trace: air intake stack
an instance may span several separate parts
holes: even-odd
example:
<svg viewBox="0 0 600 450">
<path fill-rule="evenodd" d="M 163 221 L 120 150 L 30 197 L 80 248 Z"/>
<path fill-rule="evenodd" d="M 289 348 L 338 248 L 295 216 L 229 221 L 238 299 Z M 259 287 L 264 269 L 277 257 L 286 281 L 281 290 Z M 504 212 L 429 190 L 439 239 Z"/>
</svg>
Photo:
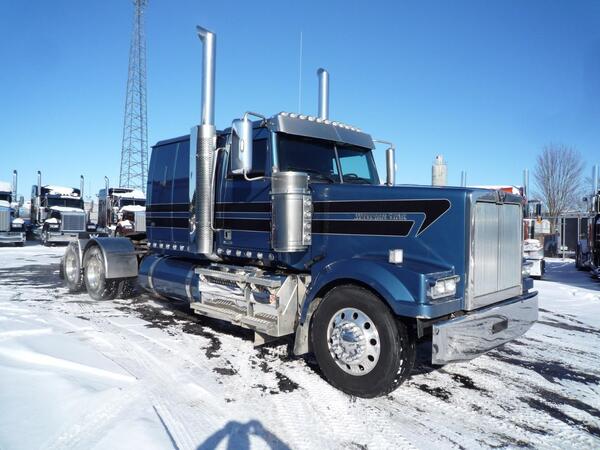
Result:
<svg viewBox="0 0 600 450">
<path fill-rule="evenodd" d="M 200 125 L 193 128 L 191 132 L 190 153 L 190 197 L 192 212 L 190 218 L 190 251 L 210 257 L 214 257 L 213 246 L 213 232 L 211 224 L 211 218 L 214 200 L 211 195 L 212 173 L 216 147 L 216 130 L 214 122 L 215 82 L 216 48 L 216 35 L 208 30 L 199 26 L 197 26 L 197 34 L 203 45 L 202 80 L 202 93 L 201 120 Z"/>
</svg>

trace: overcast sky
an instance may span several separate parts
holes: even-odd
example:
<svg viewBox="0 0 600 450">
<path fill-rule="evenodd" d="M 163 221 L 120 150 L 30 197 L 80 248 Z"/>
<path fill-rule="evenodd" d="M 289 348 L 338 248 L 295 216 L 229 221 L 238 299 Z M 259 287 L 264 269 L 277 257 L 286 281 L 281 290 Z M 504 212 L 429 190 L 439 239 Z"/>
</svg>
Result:
<svg viewBox="0 0 600 450">
<path fill-rule="evenodd" d="M 216 111 L 217 127 L 224 128 L 248 109 L 269 115 L 299 109 L 299 40 L 303 32 L 301 113 L 316 114 L 318 66 L 329 69 L 331 82 L 330 117 L 362 128 L 376 137 L 397 143 L 398 183 L 430 184 L 433 156 L 443 154 L 448 163 L 450 184 L 460 184 L 460 170 L 467 171 L 469 184 L 521 184 L 523 168 L 533 169 L 535 156 L 544 144 L 555 142 L 577 147 L 586 162 L 586 177 L 593 163 L 600 163 L 600 1 L 472 1 L 411 2 L 305 1 L 219 2 L 149 0 L 146 17 L 148 73 L 148 143 L 185 134 L 199 121 L 201 46 L 194 32 L 197 23 L 217 32 L 217 78 Z M 10 180 L 12 169 L 20 171 L 19 193 L 28 195 L 38 169 L 43 171 L 44 183 L 78 186 L 81 173 L 95 194 L 102 187 L 104 174 L 118 180 L 129 47 L 134 6 L 127 0 L 80 1 L 0 0 L 0 179 Z M 376 159 L 383 164 L 383 148 Z"/>
</svg>

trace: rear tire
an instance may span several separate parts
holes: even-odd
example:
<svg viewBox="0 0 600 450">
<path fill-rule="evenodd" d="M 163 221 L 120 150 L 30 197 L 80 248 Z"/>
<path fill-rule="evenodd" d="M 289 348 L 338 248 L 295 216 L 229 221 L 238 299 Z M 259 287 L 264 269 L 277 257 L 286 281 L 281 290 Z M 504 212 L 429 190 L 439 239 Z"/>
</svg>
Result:
<svg viewBox="0 0 600 450">
<path fill-rule="evenodd" d="M 115 298 L 118 293 L 120 279 L 105 279 L 105 272 L 104 261 L 101 249 L 95 245 L 86 252 L 84 259 L 84 281 L 88 293 L 94 300 L 110 300 Z"/>
<path fill-rule="evenodd" d="M 78 251 L 71 245 L 69 245 L 65 253 L 62 264 L 63 268 L 63 274 L 65 282 L 70 293 L 77 293 L 82 291 L 84 286 L 80 260 Z"/>
<path fill-rule="evenodd" d="M 406 325 L 395 318 L 384 303 L 375 295 L 366 289 L 352 285 L 337 286 L 327 294 L 316 311 L 311 325 L 311 343 L 319 366 L 330 384 L 346 393 L 360 397 L 369 398 L 387 394 L 395 389 L 408 378 L 413 367 L 415 358 L 415 339 L 410 335 Z"/>
</svg>

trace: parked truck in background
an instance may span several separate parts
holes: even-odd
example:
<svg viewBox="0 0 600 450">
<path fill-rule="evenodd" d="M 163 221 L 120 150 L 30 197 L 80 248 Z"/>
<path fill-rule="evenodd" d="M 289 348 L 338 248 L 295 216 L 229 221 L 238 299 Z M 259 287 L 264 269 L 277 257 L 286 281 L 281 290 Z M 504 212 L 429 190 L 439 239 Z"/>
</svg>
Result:
<svg viewBox="0 0 600 450">
<path fill-rule="evenodd" d="M 11 243 L 17 246 L 23 246 L 25 241 L 25 223 L 23 219 L 18 216 L 19 208 L 19 204 L 16 198 L 17 194 L 17 171 L 13 170 L 13 183 L 0 181 L 0 244 L 6 244 Z"/>
<path fill-rule="evenodd" d="M 576 255 L 576 267 L 580 270 L 589 270 L 594 277 L 600 278 L 600 191 L 598 187 L 598 172 L 597 167 L 595 165 L 593 175 L 594 184 L 592 194 L 583 198 L 588 210 L 587 220 L 588 228 L 586 235 L 581 236 L 577 244 Z"/>
<path fill-rule="evenodd" d="M 137 240 L 144 239 L 146 230 L 145 212 L 146 196 L 142 191 L 130 188 L 114 187 L 109 187 L 109 180 L 105 176 L 105 188 L 100 190 L 98 196 L 98 231 L 107 233 L 113 236 L 125 236 Z"/>
<path fill-rule="evenodd" d="M 53 185 L 42 185 L 41 172 L 38 170 L 38 183 L 32 186 L 30 214 L 31 225 L 33 234 L 40 239 L 45 246 L 54 243 L 67 243 L 77 238 L 79 234 L 88 230 L 88 218 L 84 208 L 83 193 L 84 177 L 80 176 L 80 189 Z"/>
<path fill-rule="evenodd" d="M 522 197 L 497 191 L 470 188 L 403 186 L 394 184 L 394 147 L 354 127 L 329 119 L 329 73 L 319 69 L 319 116 L 282 112 L 269 117 L 248 111 L 229 128 L 218 132 L 214 124 L 215 34 L 198 26 L 198 34 L 204 45 L 201 124 L 192 128 L 190 135 L 160 141 L 153 147 L 148 177 L 146 213 L 148 248 L 144 253 L 135 249 L 130 239 L 115 237 L 79 239 L 69 244 L 63 259 L 65 282 L 71 291 L 86 290 L 93 299 L 109 299 L 136 283 L 151 294 L 190 303 L 192 311 L 254 330 L 256 344 L 283 336 L 293 336 L 295 355 L 313 352 L 323 373 L 332 385 L 352 395 L 371 397 L 390 392 L 408 377 L 414 364 L 417 339 L 429 339 L 434 365 L 467 360 L 524 334 L 538 318 L 537 294 L 522 265 Z M 373 156 L 377 142 L 386 144 L 387 176 L 381 183 Z"/>
</svg>

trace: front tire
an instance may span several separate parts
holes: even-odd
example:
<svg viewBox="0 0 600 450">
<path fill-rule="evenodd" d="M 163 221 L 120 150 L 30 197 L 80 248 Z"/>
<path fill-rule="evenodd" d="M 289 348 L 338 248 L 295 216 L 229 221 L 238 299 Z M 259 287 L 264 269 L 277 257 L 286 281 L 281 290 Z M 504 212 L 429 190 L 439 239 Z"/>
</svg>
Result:
<svg viewBox="0 0 600 450">
<path fill-rule="evenodd" d="M 414 364 L 415 356 L 415 339 L 411 337 L 405 324 L 397 320 L 382 301 L 375 295 L 366 289 L 352 285 L 337 286 L 327 294 L 316 311 L 311 325 L 311 341 L 318 364 L 330 384 L 346 393 L 360 397 L 370 398 L 386 394 L 392 391 L 408 378 Z"/>
<path fill-rule="evenodd" d="M 47 230 L 43 230 L 41 235 L 42 245 L 48 247 L 46 246 L 50 246 L 50 244 L 48 232 Z"/>
<path fill-rule="evenodd" d="M 95 246 L 86 252 L 84 263 L 84 281 L 88 293 L 94 300 L 110 300 L 115 298 L 118 292 L 119 284 L 120 279 L 106 279 L 104 263 L 102 252 L 99 247 Z"/>
<path fill-rule="evenodd" d="M 78 251 L 71 245 L 69 245 L 66 250 L 62 264 L 63 268 L 63 274 L 65 282 L 70 293 L 77 293 L 83 291 L 83 277 L 81 267 L 81 263 Z"/>
</svg>

